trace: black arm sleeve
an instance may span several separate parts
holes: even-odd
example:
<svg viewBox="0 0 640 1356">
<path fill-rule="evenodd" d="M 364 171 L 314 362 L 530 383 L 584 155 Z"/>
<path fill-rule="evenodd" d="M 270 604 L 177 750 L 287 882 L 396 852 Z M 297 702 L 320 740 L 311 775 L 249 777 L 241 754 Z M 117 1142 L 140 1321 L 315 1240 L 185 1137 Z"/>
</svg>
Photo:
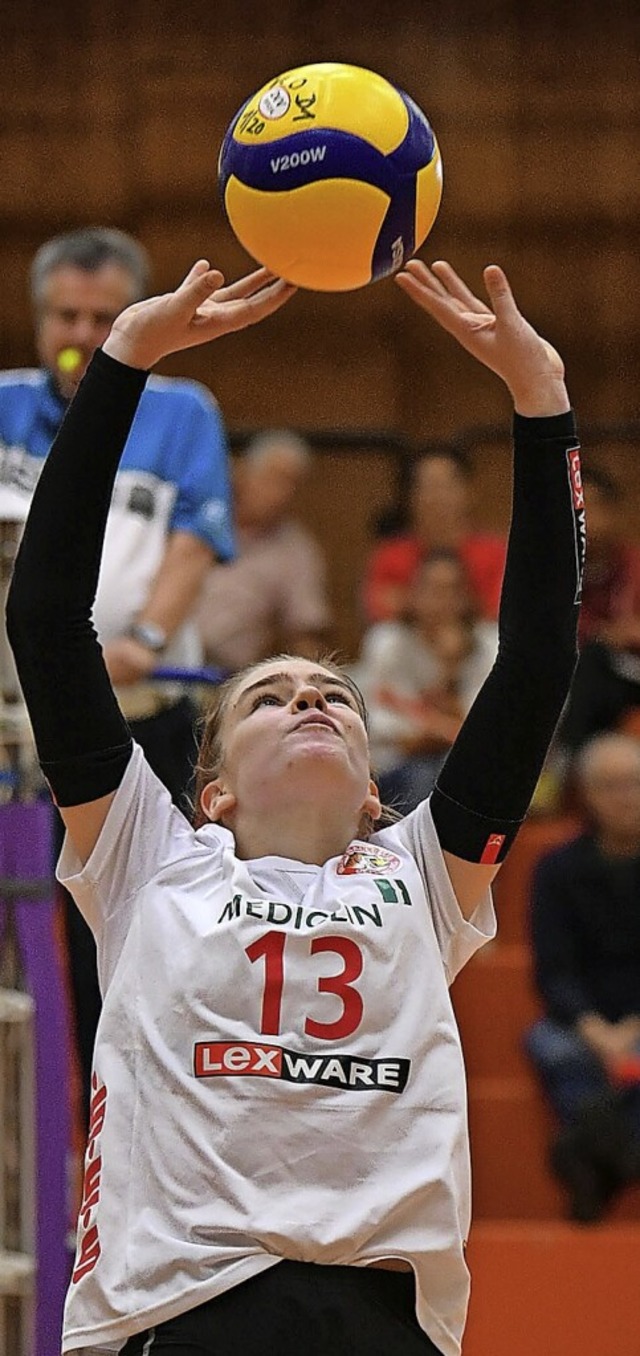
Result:
<svg viewBox="0 0 640 1356">
<path fill-rule="evenodd" d="M 441 847 L 466 860 L 494 864 L 504 858 L 527 811 L 568 692 L 577 657 L 577 629 L 585 540 L 585 522 L 578 447 L 573 413 L 544 418 L 514 417 L 514 461 L 512 515 L 499 618 L 499 648 L 496 662 L 467 717 L 440 774 L 430 801 Z"/>
<path fill-rule="evenodd" d="M 132 752 L 131 736 L 112 689 L 91 619 L 108 513 L 117 468 L 148 374 L 123 365 L 98 349 L 59 430 L 36 487 L 15 566 L 7 603 L 7 629 L 41 764 L 58 805 L 65 807 L 96 799 L 117 788 Z"/>
</svg>

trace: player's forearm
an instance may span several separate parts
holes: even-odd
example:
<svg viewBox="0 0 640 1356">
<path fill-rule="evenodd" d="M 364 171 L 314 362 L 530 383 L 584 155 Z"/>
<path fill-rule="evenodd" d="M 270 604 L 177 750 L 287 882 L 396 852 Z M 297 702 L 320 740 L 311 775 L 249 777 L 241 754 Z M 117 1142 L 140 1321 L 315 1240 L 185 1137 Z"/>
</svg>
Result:
<svg viewBox="0 0 640 1356">
<path fill-rule="evenodd" d="M 492 852 L 491 863 L 502 860 L 525 816 L 566 697 L 577 658 L 577 628 L 585 530 L 576 433 L 572 414 L 567 412 L 551 418 L 514 419 L 515 442 L 512 519 L 500 610 L 500 640 L 497 660 L 467 717 L 440 776 L 432 798 L 432 810 L 443 848 L 466 861 L 488 861 L 489 844 Z"/>
<path fill-rule="evenodd" d="M 119 461 L 145 384 L 146 374 L 123 366 L 97 352 L 58 433 L 35 490 L 10 589 L 7 608 L 7 627 L 41 760 L 60 805 L 79 804 L 115 789 L 109 764 L 114 758 L 121 772 L 121 750 L 130 749 L 130 734 L 113 695 L 91 619 L 109 507 Z M 100 753 L 98 773 L 86 783 L 84 765 L 87 754 Z"/>
</svg>

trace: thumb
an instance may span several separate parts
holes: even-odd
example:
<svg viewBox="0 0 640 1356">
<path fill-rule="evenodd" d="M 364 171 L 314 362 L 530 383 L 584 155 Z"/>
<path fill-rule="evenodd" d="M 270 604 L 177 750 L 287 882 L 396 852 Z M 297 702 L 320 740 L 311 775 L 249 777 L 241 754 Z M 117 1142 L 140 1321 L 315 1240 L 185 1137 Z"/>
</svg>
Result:
<svg viewBox="0 0 640 1356">
<path fill-rule="evenodd" d="M 498 265 L 488 265 L 483 272 L 484 282 L 496 317 L 505 320 L 514 320 L 519 314 L 510 285 L 504 272 Z"/>
</svg>

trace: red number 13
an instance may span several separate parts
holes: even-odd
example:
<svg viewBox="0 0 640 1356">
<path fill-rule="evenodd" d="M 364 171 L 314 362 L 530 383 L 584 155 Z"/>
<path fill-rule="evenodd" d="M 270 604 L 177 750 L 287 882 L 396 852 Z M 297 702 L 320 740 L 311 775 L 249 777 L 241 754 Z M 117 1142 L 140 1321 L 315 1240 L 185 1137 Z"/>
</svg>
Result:
<svg viewBox="0 0 640 1356">
<path fill-rule="evenodd" d="M 311 955 L 326 952 L 336 954 L 342 959 L 343 967 L 339 974 L 319 977 L 317 991 L 335 995 L 342 1001 L 343 1010 L 338 1020 L 331 1022 L 319 1022 L 309 1017 L 305 1018 L 304 1031 L 310 1036 L 332 1040 L 344 1039 L 354 1033 L 362 1020 L 364 1004 L 360 993 L 353 986 L 363 970 L 362 951 L 352 939 L 341 937 L 322 936 L 313 939 L 310 950 Z M 265 976 L 261 1020 L 261 1035 L 279 1035 L 285 971 L 285 933 L 270 931 L 246 948 L 246 953 L 252 963 L 264 956 Z"/>
</svg>

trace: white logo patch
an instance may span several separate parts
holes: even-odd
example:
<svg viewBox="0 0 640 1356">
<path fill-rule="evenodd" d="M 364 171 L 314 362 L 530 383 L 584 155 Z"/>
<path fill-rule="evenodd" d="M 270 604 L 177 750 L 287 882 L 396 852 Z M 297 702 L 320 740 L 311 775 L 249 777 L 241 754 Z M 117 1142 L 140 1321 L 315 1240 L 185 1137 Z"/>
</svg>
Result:
<svg viewBox="0 0 640 1356">
<path fill-rule="evenodd" d="M 288 91 L 281 85 L 276 85 L 263 94 L 258 105 L 261 115 L 268 120 L 276 120 L 284 116 L 290 107 L 291 101 Z"/>
<path fill-rule="evenodd" d="M 371 844 L 361 843 L 354 843 L 349 846 L 343 856 L 337 868 L 337 874 L 362 874 L 383 875 L 396 872 L 401 868 L 400 858 L 388 850 Z"/>
</svg>

